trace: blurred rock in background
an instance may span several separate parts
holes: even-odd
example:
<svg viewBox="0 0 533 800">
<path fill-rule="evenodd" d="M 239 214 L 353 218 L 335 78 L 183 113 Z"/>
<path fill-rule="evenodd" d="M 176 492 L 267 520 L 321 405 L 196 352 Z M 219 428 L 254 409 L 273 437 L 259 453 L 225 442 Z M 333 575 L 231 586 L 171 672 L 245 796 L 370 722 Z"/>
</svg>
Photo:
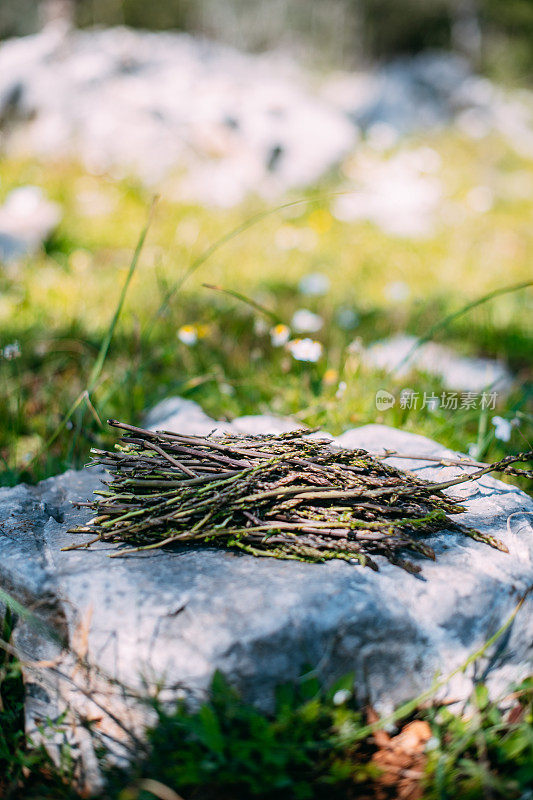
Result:
<svg viewBox="0 0 533 800">
<path fill-rule="evenodd" d="M 161 182 L 175 170 L 181 173 L 163 189 L 176 199 L 192 199 L 225 207 L 233 206 L 252 190 L 266 197 L 277 196 L 285 190 L 314 182 L 351 149 L 357 140 L 357 130 L 345 113 L 318 95 L 297 68 L 274 54 L 250 55 L 182 33 L 144 32 L 123 28 L 67 32 L 63 26 L 51 23 L 40 34 L 8 40 L 0 48 L 0 148 L 14 156 L 34 155 L 47 158 L 79 157 L 89 172 L 98 174 L 115 169 L 120 175 L 136 174 L 149 186 Z"/>
<path fill-rule="evenodd" d="M 345 163 L 346 191 L 360 193 L 354 200 L 340 200 L 338 217 L 347 220 L 366 218 L 395 233 L 413 235 L 430 233 L 441 194 L 432 154 L 427 169 L 427 154 L 389 158 L 391 150 L 404 135 L 451 125 L 472 138 L 482 138 L 495 130 L 525 157 L 533 156 L 533 101 L 530 93 L 510 94 L 472 71 L 465 57 L 446 51 L 429 51 L 358 71 L 336 71 L 320 78 L 277 50 L 253 55 L 191 34 L 167 31 L 149 32 L 123 27 L 72 30 L 59 12 L 65 5 L 48 3 L 45 7 L 53 18 L 39 34 L 6 40 L 0 47 L 0 149 L 8 155 L 79 159 L 93 174 L 135 175 L 176 201 L 194 201 L 220 207 L 232 207 L 254 192 L 270 200 L 289 190 L 313 184 L 353 152 L 362 134 L 378 159 Z M 403 222 L 394 209 L 405 195 L 409 195 Z M 393 229 L 383 219 L 393 219 Z"/>
<path fill-rule="evenodd" d="M 521 35 L 533 30 L 533 0 L 515 0 L 503 19 L 491 0 L 304 0 L 197 0 L 166 0 L 149 7 L 140 0 L 43 0 L 34 4 L 4 0 L 0 9 L 0 36 L 37 31 L 34 35 L 8 38 L 0 46 L 0 151 L 9 156 L 77 159 L 93 174 L 134 175 L 175 201 L 192 201 L 228 209 L 253 192 L 269 200 L 316 182 L 340 164 L 349 197 L 339 198 L 334 215 L 345 221 L 369 219 L 390 233 L 402 236 L 428 236 L 434 231 L 442 195 L 437 166 L 418 153 L 389 157 L 402 137 L 451 125 L 473 140 L 497 132 L 522 156 L 533 157 L 533 95 L 529 92 L 509 93 L 480 73 L 488 40 L 496 29 L 499 40 L 507 42 L 512 18 L 522 22 L 514 28 L 513 46 L 525 70 L 532 47 L 521 47 Z M 345 161 L 362 138 L 378 156 Z"/>
<path fill-rule="evenodd" d="M 14 261 L 27 255 L 35 253 L 50 235 L 61 219 L 61 210 L 59 205 L 47 199 L 40 187 L 26 185 L 12 190 L 8 195 L 3 205 L 0 206 L 0 264 Z"/>
</svg>

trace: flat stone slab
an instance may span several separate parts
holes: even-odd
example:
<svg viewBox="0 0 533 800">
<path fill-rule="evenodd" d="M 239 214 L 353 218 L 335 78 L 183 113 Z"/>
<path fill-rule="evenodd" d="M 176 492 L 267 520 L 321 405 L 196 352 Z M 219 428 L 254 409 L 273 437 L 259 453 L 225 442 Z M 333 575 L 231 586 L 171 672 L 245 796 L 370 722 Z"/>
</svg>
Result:
<svg viewBox="0 0 533 800">
<path fill-rule="evenodd" d="M 27 667 L 29 720 L 58 712 L 67 702 L 76 713 L 97 719 L 95 729 L 112 750 L 125 736 L 120 725 L 142 731 L 148 716 L 135 697 L 162 684 L 166 698 L 175 699 L 178 691 L 203 692 L 216 669 L 222 670 L 248 699 L 268 707 L 276 684 L 298 677 L 311 666 L 328 682 L 353 670 L 357 695 L 384 711 L 428 688 L 436 674 L 447 675 L 497 631 L 533 581 L 533 501 L 518 488 L 488 476 L 453 489 L 469 510 L 457 519 L 503 540 L 510 550 L 508 555 L 454 532 L 438 532 L 428 540 L 437 553 L 437 562 L 421 559 L 422 573 L 414 577 L 378 556 L 379 573 L 339 561 L 318 565 L 258 558 L 217 549 L 177 549 L 109 559 L 116 549 L 102 543 L 87 550 L 61 552 L 61 548 L 82 540 L 66 531 L 91 516 L 89 510 L 73 508 L 72 501 L 89 499 L 102 476 L 91 470 L 71 471 L 35 486 L 0 490 L 0 586 L 24 603 L 49 627 L 46 634 L 25 623 L 19 629 L 15 641 L 24 659 L 57 659 L 53 670 Z M 533 597 L 529 596 L 510 628 L 476 670 L 496 693 L 533 670 Z M 431 440 L 381 425 L 369 425 L 350 430 L 333 441 L 339 446 L 445 457 L 457 455 Z M 157 427 L 192 433 L 212 431 L 218 424 L 190 402 L 175 398 L 152 412 L 148 420 Z M 390 462 L 430 479 L 447 479 L 468 468 L 390 458 Z M 471 686 L 472 673 L 456 677 L 445 690 L 447 698 L 465 698 Z M 276 418 L 247 418 L 234 429 L 276 432 Z M 52 630 L 63 640 L 64 647 L 53 641 Z M 90 763 L 90 747 L 83 757 Z M 278 426 L 287 430 L 286 418 Z"/>
<path fill-rule="evenodd" d="M 432 342 L 418 343 L 417 337 L 404 334 L 399 334 L 387 339 L 376 342 L 369 346 L 363 354 L 364 363 L 374 369 L 380 369 L 392 372 L 398 378 L 407 377 L 412 369 L 438 376 L 447 389 L 479 393 L 489 390 L 508 395 L 514 385 L 513 377 L 506 365 L 494 359 L 458 355 L 450 347 Z"/>
</svg>

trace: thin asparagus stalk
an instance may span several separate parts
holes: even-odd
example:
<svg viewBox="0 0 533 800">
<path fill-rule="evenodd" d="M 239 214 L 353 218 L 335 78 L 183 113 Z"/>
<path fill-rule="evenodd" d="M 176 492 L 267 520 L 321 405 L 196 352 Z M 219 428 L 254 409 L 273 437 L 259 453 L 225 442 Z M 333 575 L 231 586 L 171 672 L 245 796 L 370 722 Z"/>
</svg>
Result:
<svg viewBox="0 0 533 800">
<path fill-rule="evenodd" d="M 328 440 L 308 439 L 309 430 L 292 431 L 281 435 L 247 436 L 230 435 L 199 437 L 163 431 L 154 432 L 112 420 L 108 422 L 125 433 L 113 452 L 93 449 L 93 464 L 105 466 L 111 477 L 90 503 L 79 503 L 95 511 L 92 521 L 72 531 L 92 535 L 91 539 L 64 549 L 87 548 L 98 541 L 130 545 L 111 554 L 112 558 L 175 544 L 219 546 L 239 550 L 255 556 L 320 563 L 334 558 L 378 569 L 373 557 L 380 556 L 414 574 L 421 568 L 404 557 L 409 552 L 421 558 L 436 559 L 427 537 L 440 530 L 458 531 L 475 540 L 505 552 L 506 546 L 495 538 L 463 526 L 448 517 L 465 511 L 457 499 L 442 491 L 494 471 L 533 477 L 533 472 L 512 467 L 514 463 L 532 460 L 533 452 L 510 456 L 491 466 L 468 461 L 427 458 L 443 464 L 475 467 L 475 471 L 444 482 L 429 482 L 384 463 L 387 456 L 404 457 L 396 453 L 372 454 L 362 450 L 341 450 L 332 448 Z"/>
</svg>

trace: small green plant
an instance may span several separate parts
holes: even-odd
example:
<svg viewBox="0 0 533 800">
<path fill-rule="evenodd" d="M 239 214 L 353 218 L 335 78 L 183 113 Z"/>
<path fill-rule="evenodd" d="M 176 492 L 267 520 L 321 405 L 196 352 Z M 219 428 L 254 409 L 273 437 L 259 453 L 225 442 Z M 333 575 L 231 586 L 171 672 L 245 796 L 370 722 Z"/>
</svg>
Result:
<svg viewBox="0 0 533 800">
<path fill-rule="evenodd" d="M 353 686 L 353 676 L 349 676 L 329 691 L 325 692 L 316 678 L 309 678 L 296 685 L 287 685 L 278 690 L 275 711 L 271 714 L 264 713 L 245 703 L 220 674 L 215 674 L 208 698 L 197 710 L 190 710 L 182 703 L 171 713 L 158 706 L 158 723 L 148 734 L 150 754 L 130 778 L 130 785 L 139 785 L 142 779 L 155 779 L 188 797 L 222 800 L 242 798 L 294 798 L 302 800 L 325 797 L 342 798 L 360 796 L 355 792 L 368 787 L 379 771 L 371 762 L 371 754 L 377 748 L 368 740 L 356 743 L 355 735 L 363 725 L 363 717 L 353 704 L 348 686 Z"/>
<path fill-rule="evenodd" d="M 58 768 L 43 747 L 34 747 L 25 734 L 24 721 L 24 689 L 21 666 L 13 653 L 10 643 L 16 619 L 9 605 L 0 621 L 0 799 L 5 800 L 17 800 L 23 798 L 30 800 L 73 798 L 77 796 L 72 785 L 72 768 L 67 753 L 62 754 L 62 763 Z M 49 720 L 43 727 L 43 734 L 56 729 Z"/>
<path fill-rule="evenodd" d="M 379 752 L 398 757 L 409 773 L 409 760 L 414 754 L 402 749 L 402 729 L 397 737 L 376 733 L 368 734 L 363 715 L 352 700 L 352 674 L 327 692 L 315 678 L 280 688 L 273 713 L 263 713 L 245 702 L 219 673 L 214 678 L 207 700 L 193 710 L 181 703 L 171 712 L 158 705 L 158 723 L 148 732 L 147 753 L 128 774 L 116 771 L 110 775 L 109 794 L 122 800 L 147 800 L 155 795 L 147 789 L 156 782 L 184 797 L 199 800 L 270 800 L 330 798 L 391 800 L 398 797 L 399 770 L 387 772 L 387 757 L 381 760 Z M 477 685 L 466 713 L 453 712 L 441 704 L 417 710 L 404 719 L 407 731 L 417 719 L 432 733 L 431 738 L 418 744 L 418 767 L 422 764 L 422 773 L 412 774 L 414 796 L 430 800 L 517 800 L 528 797 L 533 779 L 533 678 L 522 682 L 503 703 L 490 702 L 485 684 Z"/>
<path fill-rule="evenodd" d="M 532 797 L 533 782 L 533 678 L 529 677 L 515 689 L 503 703 L 490 702 L 485 684 L 477 686 L 472 698 L 472 711 L 465 715 L 455 714 L 444 707 L 432 709 L 428 715 L 433 734 L 428 762 L 425 799 L 430 800 L 449 800 L 460 797 L 464 800 L 483 800 L 487 798 L 507 800 Z"/>
<path fill-rule="evenodd" d="M 10 785 L 15 784 L 19 780 L 24 763 L 23 754 L 24 742 L 23 689 L 19 665 L 11 654 L 4 648 L 0 647 L 0 795 L 8 792 Z M 13 625 L 12 611 L 8 608 L 0 625 L 0 644 L 6 644 L 10 641 Z"/>
</svg>

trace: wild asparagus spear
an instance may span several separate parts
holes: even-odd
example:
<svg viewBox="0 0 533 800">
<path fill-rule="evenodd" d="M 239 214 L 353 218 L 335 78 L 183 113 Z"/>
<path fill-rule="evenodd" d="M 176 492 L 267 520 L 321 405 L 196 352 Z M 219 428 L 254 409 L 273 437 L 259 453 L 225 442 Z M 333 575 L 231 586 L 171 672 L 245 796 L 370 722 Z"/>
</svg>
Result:
<svg viewBox="0 0 533 800">
<path fill-rule="evenodd" d="M 454 530 L 506 552 L 503 542 L 457 523 L 448 517 L 466 510 L 443 490 L 493 471 L 512 472 L 511 464 L 533 459 L 533 452 L 510 456 L 491 466 L 472 464 L 476 471 L 444 482 L 432 483 L 384 463 L 383 458 L 361 450 L 338 450 L 329 441 L 309 437 L 310 430 L 299 430 L 279 435 L 241 436 L 230 434 L 202 437 L 162 431 L 154 432 L 109 419 L 109 424 L 125 432 L 115 451 L 92 450 L 94 464 L 104 465 L 112 478 L 88 505 L 96 515 L 87 525 L 76 528 L 72 532 L 95 534 L 92 540 L 71 547 L 85 547 L 98 540 L 131 545 L 126 549 L 119 549 L 112 557 L 173 544 L 214 545 L 239 549 L 255 556 L 322 562 L 335 558 L 377 569 L 373 556 L 380 555 L 409 571 L 419 572 L 420 566 L 403 558 L 406 551 L 434 560 L 434 552 L 424 539 L 438 530 Z M 533 472 L 520 469 L 514 473 L 533 477 Z"/>
</svg>

